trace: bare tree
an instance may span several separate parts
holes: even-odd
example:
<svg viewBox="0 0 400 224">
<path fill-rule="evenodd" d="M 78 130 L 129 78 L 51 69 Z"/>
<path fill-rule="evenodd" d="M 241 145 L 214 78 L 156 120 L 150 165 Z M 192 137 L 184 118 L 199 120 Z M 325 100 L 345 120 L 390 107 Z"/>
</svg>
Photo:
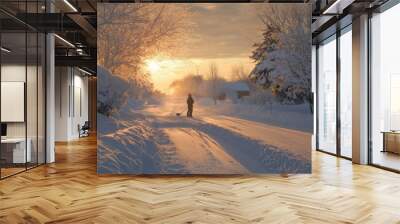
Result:
<svg viewBox="0 0 400 224">
<path fill-rule="evenodd" d="M 247 81 L 249 78 L 248 73 L 245 69 L 243 65 L 244 64 L 239 64 L 241 65 L 233 66 L 231 69 L 231 80 L 234 81 Z"/>
<path fill-rule="evenodd" d="M 220 79 L 218 73 L 218 68 L 216 64 L 215 63 L 211 63 L 209 66 L 209 73 L 208 80 L 210 84 L 210 92 L 215 104 L 217 103 L 219 87 L 219 83 Z"/>
</svg>

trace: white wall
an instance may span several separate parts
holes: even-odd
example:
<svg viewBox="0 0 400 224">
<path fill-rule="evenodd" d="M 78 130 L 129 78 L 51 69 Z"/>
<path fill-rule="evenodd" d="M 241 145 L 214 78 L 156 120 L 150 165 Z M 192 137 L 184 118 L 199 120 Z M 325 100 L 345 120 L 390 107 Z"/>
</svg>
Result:
<svg viewBox="0 0 400 224">
<path fill-rule="evenodd" d="M 55 123 L 56 127 L 55 136 L 55 141 L 67 141 L 79 138 L 78 125 L 83 125 L 85 121 L 88 121 L 88 78 L 76 68 L 66 67 L 56 67 L 56 80 L 55 84 L 56 88 L 55 95 Z"/>
<path fill-rule="evenodd" d="M 55 70 L 55 114 L 54 112 L 55 118 L 55 141 L 68 141 L 69 125 L 68 121 L 69 113 L 69 98 L 68 94 L 70 81 L 69 68 L 65 67 L 56 67 Z"/>
<path fill-rule="evenodd" d="M 73 90 L 71 98 L 73 101 L 73 103 L 71 99 L 71 121 L 70 119 L 71 125 L 71 130 L 70 135 L 72 139 L 79 138 L 78 125 L 82 126 L 88 119 L 88 78 L 83 76 L 80 72 L 77 75 L 77 70 L 74 70 L 74 79 L 72 84 L 73 88 L 70 89 Z"/>
<path fill-rule="evenodd" d="M 25 82 L 25 73 L 26 75 L 25 69 L 26 69 L 25 65 L 26 64 L 22 65 L 13 64 L 15 65 L 8 64 L 10 65 L 2 65 L 1 68 L 1 75 L 2 80 L 0 81 L 20 81 Z"/>
</svg>

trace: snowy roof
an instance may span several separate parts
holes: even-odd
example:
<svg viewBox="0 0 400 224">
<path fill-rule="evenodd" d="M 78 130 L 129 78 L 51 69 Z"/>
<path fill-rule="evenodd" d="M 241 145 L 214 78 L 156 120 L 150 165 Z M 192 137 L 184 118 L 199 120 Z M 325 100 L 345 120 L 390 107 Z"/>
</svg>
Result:
<svg viewBox="0 0 400 224">
<path fill-rule="evenodd" d="M 239 91 L 248 91 L 250 90 L 248 85 L 247 84 L 247 83 L 241 81 L 238 81 L 234 82 L 229 82 L 225 84 L 225 88 L 230 90 Z"/>
</svg>

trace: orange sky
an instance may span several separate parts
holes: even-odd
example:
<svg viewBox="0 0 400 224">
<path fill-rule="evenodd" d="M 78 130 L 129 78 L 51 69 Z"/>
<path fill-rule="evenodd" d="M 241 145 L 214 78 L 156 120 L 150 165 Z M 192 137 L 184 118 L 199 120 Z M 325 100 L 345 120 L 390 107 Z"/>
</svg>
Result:
<svg viewBox="0 0 400 224">
<path fill-rule="evenodd" d="M 169 85 L 175 80 L 183 77 L 189 74 L 199 74 L 207 76 L 210 63 L 216 63 L 218 67 L 220 75 L 229 79 L 231 71 L 233 66 L 243 65 L 246 71 L 250 72 L 255 65 L 249 57 L 253 48 L 252 45 L 260 40 L 261 36 L 262 26 L 261 22 L 257 16 L 257 4 L 233 4 L 229 3 L 225 4 L 208 4 L 200 3 L 198 4 L 187 4 L 193 14 L 192 20 L 194 27 L 187 40 L 180 50 L 173 54 L 166 56 L 162 56 L 162 52 L 158 55 L 156 55 L 146 61 L 146 69 L 150 73 L 156 89 L 166 93 L 170 93 Z"/>
</svg>

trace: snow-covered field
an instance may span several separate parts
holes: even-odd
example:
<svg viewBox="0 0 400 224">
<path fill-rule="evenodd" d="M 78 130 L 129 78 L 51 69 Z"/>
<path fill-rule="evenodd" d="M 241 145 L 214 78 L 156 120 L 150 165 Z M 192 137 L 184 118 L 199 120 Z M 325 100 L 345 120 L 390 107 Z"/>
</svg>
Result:
<svg viewBox="0 0 400 224">
<path fill-rule="evenodd" d="M 277 126 L 285 128 L 298 130 L 312 133 L 313 123 L 313 117 L 309 110 L 309 104 L 289 105 L 283 105 L 278 103 L 274 103 L 263 105 L 259 105 L 248 103 L 244 100 L 233 103 L 229 100 L 223 101 L 218 101 L 218 105 L 214 105 L 213 101 L 208 98 L 202 98 L 198 100 L 200 105 L 203 106 L 199 109 L 206 109 L 209 113 L 236 117 L 244 119 Z"/>
<path fill-rule="evenodd" d="M 117 113 L 109 117 L 98 114 L 99 131 L 98 173 L 143 174 L 233 174 L 258 173 L 311 173 L 311 141 L 312 115 L 307 110 L 307 105 L 285 106 L 270 108 L 248 105 L 242 103 L 218 102 L 215 106 L 213 101 L 205 99 L 195 99 L 193 118 L 185 118 L 186 108 L 185 98 L 165 98 L 157 104 L 138 105 L 130 101 Z M 182 113 L 181 117 L 175 114 Z"/>
</svg>

